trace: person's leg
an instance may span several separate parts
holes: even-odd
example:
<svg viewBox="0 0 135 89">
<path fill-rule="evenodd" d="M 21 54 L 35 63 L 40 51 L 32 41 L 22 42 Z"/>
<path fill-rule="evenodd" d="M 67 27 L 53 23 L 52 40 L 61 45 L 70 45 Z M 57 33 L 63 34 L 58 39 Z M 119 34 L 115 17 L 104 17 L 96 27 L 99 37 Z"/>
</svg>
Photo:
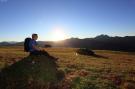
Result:
<svg viewBox="0 0 135 89">
<path fill-rule="evenodd" d="M 47 52 L 44 50 L 42 51 L 41 51 L 43 55 L 47 56 L 52 59 L 57 60 L 59 59 L 52 56 Z"/>
<path fill-rule="evenodd" d="M 39 51 L 34 51 L 29 53 L 31 54 L 29 55 L 41 55 L 41 52 Z"/>
<path fill-rule="evenodd" d="M 44 55 L 52 59 L 57 60 L 59 59 L 54 57 L 50 55 L 49 54 L 49 53 L 45 51 L 34 51 L 29 53 L 31 54 L 29 55 Z"/>
<path fill-rule="evenodd" d="M 44 51 L 40 51 L 41 53 L 42 54 L 48 56 L 50 56 L 48 52 Z"/>
</svg>

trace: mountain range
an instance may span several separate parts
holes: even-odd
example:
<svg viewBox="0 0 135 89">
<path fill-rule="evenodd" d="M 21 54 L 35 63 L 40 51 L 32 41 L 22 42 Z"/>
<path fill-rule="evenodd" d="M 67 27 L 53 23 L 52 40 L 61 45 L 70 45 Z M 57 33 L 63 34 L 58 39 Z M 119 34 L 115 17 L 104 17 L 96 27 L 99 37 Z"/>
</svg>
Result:
<svg viewBox="0 0 135 89">
<path fill-rule="evenodd" d="M 104 34 L 97 36 L 94 38 L 83 38 L 85 39 L 73 38 L 67 39 L 60 41 L 56 42 L 50 41 L 38 41 L 38 44 L 41 46 L 45 46 L 43 45 L 48 44 L 52 46 L 53 47 L 66 47 L 81 48 L 87 48 L 101 50 L 110 50 L 125 51 L 135 51 L 135 36 L 129 36 L 121 37 L 117 36 L 113 37 L 106 35 L 102 35 Z M 0 46 L 23 46 L 23 43 L 25 42 L 0 42 Z"/>
</svg>

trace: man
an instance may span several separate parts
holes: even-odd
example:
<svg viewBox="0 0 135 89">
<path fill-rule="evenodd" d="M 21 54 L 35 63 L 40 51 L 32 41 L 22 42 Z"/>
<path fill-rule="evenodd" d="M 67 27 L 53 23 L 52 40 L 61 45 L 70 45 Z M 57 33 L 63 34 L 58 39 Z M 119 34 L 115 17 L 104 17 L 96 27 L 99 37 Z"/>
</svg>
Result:
<svg viewBox="0 0 135 89">
<path fill-rule="evenodd" d="M 38 45 L 36 41 L 38 39 L 38 35 L 36 34 L 32 34 L 32 38 L 29 43 L 29 49 L 30 55 L 45 55 L 56 60 L 59 58 L 55 58 L 51 56 L 43 49 L 38 47 L 37 45 Z"/>
<path fill-rule="evenodd" d="M 43 50 L 36 45 L 38 45 L 36 41 L 38 39 L 38 35 L 36 34 L 32 34 L 32 38 L 29 43 L 29 52 L 32 54 L 37 54 Z"/>
</svg>

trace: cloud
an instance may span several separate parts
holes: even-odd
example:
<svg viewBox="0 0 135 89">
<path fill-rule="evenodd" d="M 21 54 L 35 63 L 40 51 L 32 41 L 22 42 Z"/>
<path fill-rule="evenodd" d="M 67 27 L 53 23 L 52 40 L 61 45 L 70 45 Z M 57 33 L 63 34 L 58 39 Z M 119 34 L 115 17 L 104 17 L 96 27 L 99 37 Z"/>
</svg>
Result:
<svg viewBox="0 0 135 89">
<path fill-rule="evenodd" d="M 7 2 L 9 0 L 0 0 L 0 2 Z"/>
</svg>

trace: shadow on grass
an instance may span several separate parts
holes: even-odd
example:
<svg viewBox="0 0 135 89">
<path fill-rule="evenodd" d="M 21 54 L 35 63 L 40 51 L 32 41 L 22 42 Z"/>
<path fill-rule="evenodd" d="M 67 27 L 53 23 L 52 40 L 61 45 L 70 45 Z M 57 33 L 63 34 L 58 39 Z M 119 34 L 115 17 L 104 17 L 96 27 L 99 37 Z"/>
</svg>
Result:
<svg viewBox="0 0 135 89">
<path fill-rule="evenodd" d="M 91 56 L 98 58 L 102 58 L 107 59 L 109 58 L 101 55 L 94 54 L 92 55 L 88 55 Z"/>
</svg>

